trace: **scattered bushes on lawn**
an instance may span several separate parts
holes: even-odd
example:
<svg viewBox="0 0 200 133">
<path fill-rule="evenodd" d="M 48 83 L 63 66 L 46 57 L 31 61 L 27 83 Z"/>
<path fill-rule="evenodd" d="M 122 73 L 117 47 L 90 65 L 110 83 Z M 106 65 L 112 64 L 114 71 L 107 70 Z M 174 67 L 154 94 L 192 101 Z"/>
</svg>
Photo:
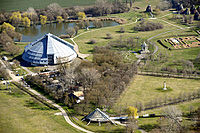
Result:
<svg viewBox="0 0 200 133">
<path fill-rule="evenodd" d="M 119 32 L 122 33 L 126 32 L 125 31 L 124 27 L 121 27 Z"/>
<path fill-rule="evenodd" d="M 103 22 L 99 20 L 95 20 L 94 22 L 93 20 L 93 24 L 95 28 L 99 28 L 103 27 Z"/>
<path fill-rule="evenodd" d="M 135 31 L 152 31 L 158 29 L 162 29 L 164 27 L 161 23 L 157 23 L 148 21 L 147 22 L 143 21 L 142 22 L 138 24 L 138 25 L 133 28 Z"/>
<path fill-rule="evenodd" d="M 9 75 L 6 70 L 6 68 L 5 68 L 0 65 L 0 78 L 7 79 L 9 79 Z"/>
<path fill-rule="evenodd" d="M 90 44 L 95 44 L 96 42 L 96 40 L 92 39 L 87 43 Z"/>
<path fill-rule="evenodd" d="M 105 39 L 112 39 L 112 37 L 110 33 L 107 33 Z"/>
</svg>

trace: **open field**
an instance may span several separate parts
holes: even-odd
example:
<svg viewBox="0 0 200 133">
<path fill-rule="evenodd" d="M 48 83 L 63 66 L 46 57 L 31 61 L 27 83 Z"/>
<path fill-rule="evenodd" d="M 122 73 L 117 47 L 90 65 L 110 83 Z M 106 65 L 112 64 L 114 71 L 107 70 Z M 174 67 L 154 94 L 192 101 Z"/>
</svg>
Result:
<svg viewBox="0 0 200 133">
<path fill-rule="evenodd" d="M 25 10 L 30 7 L 36 8 L 37 9 L 44 8 L 48 5 L 52 3 L 57 3 L 63 7 L 80 6 L 91 5 L 95 3 L 95 0 L 72 0 L 74 1 L 70 0 L 41 0 L 43 1 L 39 0 L 19 0 L 21 1 L 13 0 L 1 0 L 1 2 L 0 9 L 9 10 Z"/>
<path fill-rule="evenodd" d="M 126 106 L 130 105 L 134 105 L 134 103 L 140 101 L 144 103 L 146 103 L 151 100 L 153 99 L 160 98 L 164 98 L 167 96 L 173 97 L 178 96 L 179 96 L 180 93 L 186 92 L 191 92 L 194 90 L 195 90 L 199 89 L 200 85 L 200 84 L 199 80 L 186 79 L 168 78 L 157 77 L 149 76 L 145 76 L 137 75 L 127 88 L 123 93 L 116 104 L 116 106 L 121 105 L 126 105 Z M 163 82 L 166 81 L 167 87 L 171 89 L 173 90 L 171 91 L 163 92 L 156 89 L 164 87 L 163 86 Z"/>
<path fill-rule="evenodd" d="M 57 3 L 63 7 L 81 6 L 94 5 L 96 0 L 72 0 L 74 1 L 68 0 L 42 0 L 44 1 L 36 0 L 27 0 L 29 1 L 23 0 L 18 1 L 16 0 L 1 0 L 1 2 L 0 9 L 5 10 L 11 11 L 12 10 L 25 10 L 29 7 L 32 7 L 37 9 L 44 8 L 48 5 L 52 3 Z M 147 0 L 149 1 L 143 0 L 136 0 L 136 3 L 135 1 L 134 6 L 141 6 L 139 7 L 144 8 L 149 4 L 154 5 L 158 4 L 158 1 L 160 0 Z M 110 1 L 115 1 L 113 0 L 107 0 Z M 145 2 L 146 2 L 146 4 L 142 3 Z M 39 3 L 41 4 L 38 4 Z"/>
<path fill-rule="evenodd" d="M 172 27 L 168 28 L 168 25 L 164 23 L 165 28 L 163 29 L 153 31 L 143 32 L 134 32 L 132 29 L 133 27 L 137 25 L 137 23 L 133 23 L 133 21 L 131 24 L 115 26 L 111 27 L 102 28 L 98 30 L 95 31 L 95 30 L 92 31 L 84 34 L 76 38 L 75 41 L 79 46 L 79 48 L 80 52 L 85 53 L 92 53 L 92 48 L 93 50 L 94 46 L 101 46 L 105 45 L 110 41 L 116 40 L 117 39 L 121 36 L 125 36 L 126 38 L 131 37 L 139 37 L 143 39 L 147 39 L 154 35 L 156 35 L 160 33 L 168 31 L 169 29 L 174 30 L 176 29 L 176 27 Z M 95 44 L 88 44 L 91 38 L 92 39 L 96 40 L 97 43 Z M 112 38 L 113 39 L 105 39 L 107 33 L 111 34 Z M 120 33 L 118 32 L 122 26 L 125 30 L 125 33 Z M 158 20 L 153 20 L 158 22 L 160 21 Z"/>
<path fill-rule="evenodd" d="M 2 91 L 1 89 L 0 94 L 0 110 L 1 108 L 0 115 L 0 126 L 1 124 L 0 131 L 2 133 L 9 133 L 13 132 L 18 133 L 33 133 L 37 132 L 60 133 L 74 133 L 79 132 L 67 124 L 62 116 L 56 116 L 53 114 L 58 112 L 53 110 L 52 110 L 40 103 L 36 101 L 28 95 L 23 93 L 17 93 L 17 96 L 15 93 L 11 95 L 8 94 L 8 91 Z M 16 88 L 14 89 L 16 89 L 20 92 L 20 90 Z"/>
</svg>

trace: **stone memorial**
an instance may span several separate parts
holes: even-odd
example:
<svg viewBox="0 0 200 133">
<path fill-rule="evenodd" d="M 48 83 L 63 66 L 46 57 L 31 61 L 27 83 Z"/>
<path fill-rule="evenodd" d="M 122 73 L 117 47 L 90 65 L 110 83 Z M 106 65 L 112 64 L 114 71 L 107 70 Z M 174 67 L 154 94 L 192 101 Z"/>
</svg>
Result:
<svg viewBox="0 0 200 133">
<path fill-rule="evenodd" d="M 140 54 L 141 53 L 142 54 L 146 54 L 151 52 L 148 50 L 148 45 L 144 42 L 141 46 Z"/>
<path fill-rule="evenodd" d="M 164 81 L 163 86 L 163 90 L 167 90 L 166 83 L 166 81 Z"/>
</svg>

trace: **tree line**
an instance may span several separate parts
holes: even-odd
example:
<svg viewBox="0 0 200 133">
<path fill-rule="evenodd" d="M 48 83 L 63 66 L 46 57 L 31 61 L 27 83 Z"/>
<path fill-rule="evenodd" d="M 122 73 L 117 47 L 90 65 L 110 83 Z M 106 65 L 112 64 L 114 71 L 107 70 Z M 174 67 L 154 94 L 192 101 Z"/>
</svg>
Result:
<svg viewBox="0 0 200 133">
<path fill-rule="evenodd" d="M 9 12 L 1 11 L 0 14 L 0 24 L 2 24 L 4 22 L 10 22 L 15 26 L 22 24 L 27 27 L 29 27 L 31 23 L 34 24 L 40 21 L 43 23 L 47 21 L 56 21 L 60 22 L 64 19 L 78 19 L 80 16 L 80 12 L 85 14 L 89 16 L 103 16 L 109 14 L 121 13 L 124 12 L 129 11 L 130 8 L 127 3 L 124 3 L 124 2 L 120 0 L 116 0 L 112 2 L 110 2 L 106 0 L 97 0 L 95 4 L 95 5 L 87 7 L 79 7 L 77 6 L 68 8 L 64 8 L 59 5 L 60 4 L 54 3 L 53 3 L 49 5 L 44 9 L 35 9 L 31 7 L 30 7 L 25 11 L 19 11 Z M 133 0 L 129 0 L 131 1 Z"/>
</svg>

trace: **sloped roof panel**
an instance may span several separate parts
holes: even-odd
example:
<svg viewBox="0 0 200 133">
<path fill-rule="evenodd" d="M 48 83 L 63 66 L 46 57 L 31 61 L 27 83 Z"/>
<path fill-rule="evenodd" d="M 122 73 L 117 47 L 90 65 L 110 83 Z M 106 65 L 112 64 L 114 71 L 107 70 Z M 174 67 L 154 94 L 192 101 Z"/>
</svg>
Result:
<svg viewBox="0 0 200 133">
<path fill-rule="evenodd" d="M 54 63 L 57 63 L 57 59 L 60 58 L 64 58 L 63 62 L 71 61 L 72 60 L 77 57 L 77 55 L 74 49 L 73 45 L 61 39 L 56 36 L 49 33 L 48 33 L 41 38 L 33 42 L 26 46 L 23 54 L 22 57 L 25 61 L 37 64 L 45 64 L 46 66 L 48 60 L 48 55 L 54 55 L 50 57 L 49 58 L 53 58 Z M 45 60 L 45 62 L 43 61 L 40 60 Z"/>
</svg>

